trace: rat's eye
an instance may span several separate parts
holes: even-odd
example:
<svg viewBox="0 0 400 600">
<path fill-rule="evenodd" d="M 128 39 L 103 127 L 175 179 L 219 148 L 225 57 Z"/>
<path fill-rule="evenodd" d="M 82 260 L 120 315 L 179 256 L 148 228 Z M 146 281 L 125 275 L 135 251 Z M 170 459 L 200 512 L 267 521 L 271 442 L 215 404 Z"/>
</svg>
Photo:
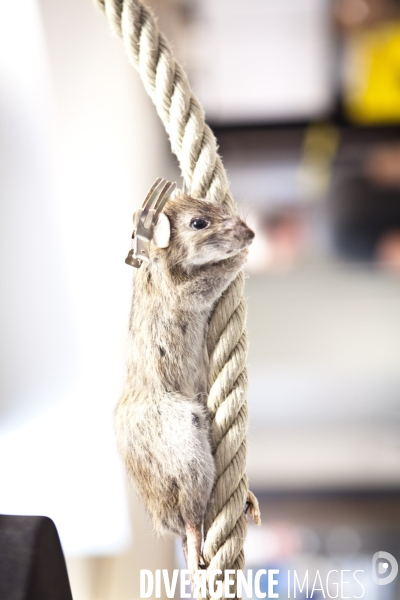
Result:
<svg viewBox="0 0 400 600">
<path fill-rule="evenodd" d="M 203 218 L 193 218 L 190 223 L 190 227 L 195 230 L 200 230 L 205 228 L 209 225 L 209 221 Z"/>
</svg>

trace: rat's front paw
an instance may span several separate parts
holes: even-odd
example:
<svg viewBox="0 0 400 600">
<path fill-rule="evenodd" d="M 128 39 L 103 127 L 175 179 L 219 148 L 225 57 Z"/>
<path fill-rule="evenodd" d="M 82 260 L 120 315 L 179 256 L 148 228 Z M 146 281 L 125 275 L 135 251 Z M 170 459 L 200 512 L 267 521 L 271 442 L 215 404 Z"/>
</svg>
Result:
<svg viewBox="0 0 400 600">
<path fill-rule="evenodd" d="M 256 525 L 261 525 L 261 514 L 258 501 L 255 495 L 249 490 L 248 491 L 248 496 L 246 504 L 247 506 L 245 512 L 249 511 L 251 517 Z"/>
</svg>

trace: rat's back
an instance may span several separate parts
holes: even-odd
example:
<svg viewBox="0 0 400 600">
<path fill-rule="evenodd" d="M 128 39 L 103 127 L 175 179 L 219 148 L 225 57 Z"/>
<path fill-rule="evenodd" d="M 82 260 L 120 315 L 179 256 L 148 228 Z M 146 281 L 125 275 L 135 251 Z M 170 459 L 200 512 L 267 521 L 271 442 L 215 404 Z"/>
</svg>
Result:
<svg viewBox="0 0 400 600">
<path fill-rule="evenodd" d="M 128 371 L 128 379 L 123 396 L 117 406 L 115 423 L 119 448 L 127 467 L 130 479 L 143 499 L 152 518 L 155 529 L 160 532 L 169 531 L 185 536 L 185 522 L 189 519 L 197 524 L 202 521 L 214 480 L 215 468 L 209 442 L 209 424 L 206 412 L 206 388 L 205 332 L 207 319 L 181 306 L 176 289 L 168 289 L 169 283 L 165 281 L 157 266 L 150 265 L 136 274 L 130 324 Z"/>
</svg>

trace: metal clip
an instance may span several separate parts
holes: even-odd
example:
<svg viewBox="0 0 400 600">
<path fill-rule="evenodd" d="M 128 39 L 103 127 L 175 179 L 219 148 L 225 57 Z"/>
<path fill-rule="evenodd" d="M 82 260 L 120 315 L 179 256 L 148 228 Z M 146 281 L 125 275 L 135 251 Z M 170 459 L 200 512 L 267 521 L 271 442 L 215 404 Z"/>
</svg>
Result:
<svg viewBox="0 0 400 600">
<path fill-rule="evenodd" d="M 176 183 L 172 183 L 164 179 L 157 178 L 148 193 L 140 210 L 134 214 L 135 226 L 132 236 L 133 244 L 124 263 L 139 269 L 143 261 L 149 261 L 149 257 L 150 243 L 154 234 L 154 228 L 157 223 L 159 215 L 176 187 Z"/>
</svg>

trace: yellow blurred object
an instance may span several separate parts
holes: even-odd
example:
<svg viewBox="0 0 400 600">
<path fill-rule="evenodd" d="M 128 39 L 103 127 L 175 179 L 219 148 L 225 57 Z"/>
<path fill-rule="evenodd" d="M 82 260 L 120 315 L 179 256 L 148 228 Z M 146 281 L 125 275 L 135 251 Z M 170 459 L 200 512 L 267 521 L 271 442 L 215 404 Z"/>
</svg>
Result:
<svg viewBox="0 0 400 600">
<path fill-rule="evenodd" d="M 345 89 L 345 107 L 348 117 L 354 122 L 367 125 L 396 123 L 400 121 L 400 21 L 392 21 L 385 23 L 381 23 L 373 28 L 352 34 L 349 40 L 347 55 L 347 73 Z"/>
<path fill-rule="evenodd" d="M 300 192 L 303 197 L 311 201 L 320 200 L 324 195 L 329 187 L 331 179 L 331 166 L 336 154 L 340 140 L 340 134 L 338 128 L 334 125 L 330 123 L 314 123 L 306 129 L 303 145 L 297 180 L 298 187 Z"/>
</svg>

